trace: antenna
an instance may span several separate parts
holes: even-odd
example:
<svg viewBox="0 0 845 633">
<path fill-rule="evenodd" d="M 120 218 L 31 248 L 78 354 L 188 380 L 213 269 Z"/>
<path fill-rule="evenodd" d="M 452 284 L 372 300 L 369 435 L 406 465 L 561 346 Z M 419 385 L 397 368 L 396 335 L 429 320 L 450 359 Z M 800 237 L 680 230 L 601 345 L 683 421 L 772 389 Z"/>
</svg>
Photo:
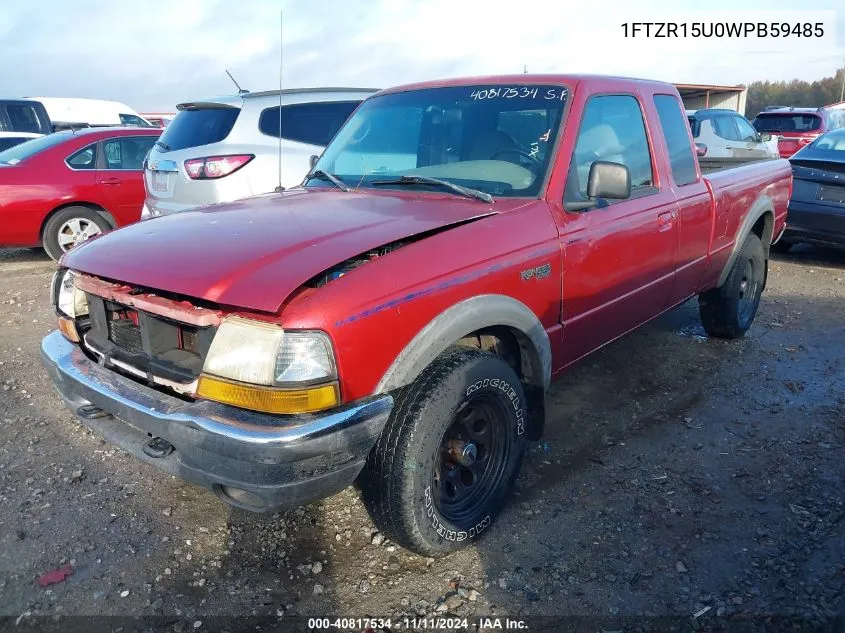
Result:
<svg viewBox="0 0 845 633">
<path fill-rule="evenodd" d="M 524 63 L 523 74 L 527 74 L 527 65 L 525 64 Z"/>
<path fill-rule="evenodd" d="M 275 190 L 278 194 L 285 190 L 282 184 L 282 79 L 283 57 L 283 13 L 280 9 L 280 43 L 279 66 L 279 110 L 278 149 L 278 185 Z"/>
<path fill-rule="evenodd" d="M 249 91 L 241 88 L 241 87 L 234 78 L 227 68 L 225 71 L 233 83 L 234 83 L 238 90 L 238 94 L 245 94 L 249 92 Z"/>
</svg>

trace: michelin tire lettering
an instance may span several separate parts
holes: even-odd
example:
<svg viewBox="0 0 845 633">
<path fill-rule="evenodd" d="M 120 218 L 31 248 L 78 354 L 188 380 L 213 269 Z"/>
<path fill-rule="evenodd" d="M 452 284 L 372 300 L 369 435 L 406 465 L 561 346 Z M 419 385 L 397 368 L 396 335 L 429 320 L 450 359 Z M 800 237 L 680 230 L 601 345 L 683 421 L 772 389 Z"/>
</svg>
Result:
<svg viewBox="0 0 845 633">
<path fill-rule="evenodd" d="M 520 399 L 517 395 L 515 390 L 505 380 L 497 378 L 491 379 L 488 378 L 478 381 L 467 388 L 466 397 L 479 389 L 486 387 L 491 387 L 500 389 L 508 397 L 512 404 L 517 418 L 517 435 L 522 435 L 525 431 L 524 413 L 520 403 Z"/>
<path fill-rule="evenodd" d="M 427 486 L 424 492 L 426 512 L 427 517 L 430 519 L 432 526 L 441 538 L 455 542 L 461 542 L 469 538 L 475 538 L 481 534 L 481 532 L 489 526 L 492 520 L 490 515 L 487 516 L 474 526 L 465 531 L 450 530 L 443 525 L 438 516 L 434 506 L 431 491 L 431 487 Z"/>
</svg>

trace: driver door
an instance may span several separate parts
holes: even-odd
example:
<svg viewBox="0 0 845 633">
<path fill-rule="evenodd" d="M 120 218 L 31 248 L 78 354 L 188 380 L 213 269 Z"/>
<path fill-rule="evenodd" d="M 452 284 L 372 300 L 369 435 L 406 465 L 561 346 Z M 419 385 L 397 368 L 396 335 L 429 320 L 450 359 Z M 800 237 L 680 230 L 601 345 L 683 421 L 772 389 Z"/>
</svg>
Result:
<svg viewBox="0 0 845 633">
<path fill-rule="evenodd" d="M 562 290 L 561 318 L 563 329 L 561 368 L 631 330 L 660 313 L 666 308 L 674 281 L 676 256 L 679 243 L 679 207 L 670 186 L 658 179 L 658 165 L 645 123 L 642 105 L 634 94 L 593 95 L 586 103 L 566 182 L 560 232 L 565 263 Z M 631 173 L 632 192 L 628 199 L 612 201 L 600 199 L 598 207 L 578 212 L 566 211 L 567 203 L 585 200 L 587 179 L 591 165 L 596 159 L 624 164 Z"/>
</svg>

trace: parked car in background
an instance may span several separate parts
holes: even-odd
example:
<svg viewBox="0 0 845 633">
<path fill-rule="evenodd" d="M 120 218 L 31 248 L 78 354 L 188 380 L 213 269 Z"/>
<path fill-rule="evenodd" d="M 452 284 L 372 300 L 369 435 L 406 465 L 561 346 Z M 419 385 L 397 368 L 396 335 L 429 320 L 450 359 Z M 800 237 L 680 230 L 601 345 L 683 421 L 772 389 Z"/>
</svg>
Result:
<svg viewBox="0 0 845 633">
<path fill-rule="evenodd" d="M 769 246 L 784 226 L 791 179 L 787 160 L 759 161 L 701 175 L 679 93 L 672 84 L 623 78 L 569 75 L 514 75 L 437 81 L 386 90 L 364 101 L 324 151 L 303 187 L 159 218 L 112 232 L 67 254 L 51 285 L 59 330 L 45 337 L 41 350 L 45 366 L 61 394 L 83 423 L 155 468 L 210 489 L 227 504 L 254 511 L 272 512 L 329 496 L 357 480 L 377 528 L 394 542 L 425 556 L 446 555 L 482 537 L 503 508 L 529 443 L 541 438 L 546 421 L 544 403 L 551 380 L 593 352 L 696 295 L 703 325 L 710 336 L 739 339 L 751 327 L 765 286 Z M 160 492 L 151 490 L 150 502 L 161 503 Z"/>
<path fill-rule="evenodd" d="M 787 158 L 803 147 L 809 144 L 815 139 L 826 132 L 845 126 L 845 109 L 834 107 L 808 108 L 789 108 L 767 109 L 757 115 L 752 122 L 755 129 L 761 133 L 766 132 L 778 136 L 778 149 L 781 157 Z"/>
<path fill-rule="evenodd" d="M 35 138 L 0 153 L 0 246 L 32 247 L 41 245 L 53 259 L 58 260 L 64 252 L 92 236 L 139 220 L 144 197 L 142 166 L 145 156 L 160 133 L 158 129 L 130 128 L 92 129 L 65 131 Z"/>
<path fill-rule="evenodd" d="M 12 132 L 0 131 L 0 151 L 3 151 L 27 141 L 42 136 L 41 134 L 22 132 Z"/>
<path fill-rule="evenodd" d="M 151 152 L 145 171 L 147 194 L 144 217 L 165 215 L 208 204 L 224 202 L 273 191 L 278 186 L 291 187 L 301 183 L 310 168 L 310 157 L 320 152 L 362 100 L 375 91 L 371 89 L 337 88 L 315 88 L 249 93 L 184 103 L 177 106 L 179 111 Z"/>
<path fill-rule="evenodd" d="M 796 243 L 804 242 L 841 248 L 845 248 L 845 128 L 841 128 L 822 135 L 790 157 L 793 175 L 793 188 L 790 200 L 786 231 L 777 246 L 784 252 Z"/>
<path fill-rule="evenodd" d="M 687 116 L 697 148 L 700 164 L 713 161 L 734 162 L 742 162 L 778 157 L 777 141 L 771 134 L 758 132 L 745 117 L 733 110 L 725 109 L 686 110 Z"/>
<path fill-rule="evenodd" d="M 18 98 L 0 99 L 0 131 L 9 132 L 23 132 L 37 134 L 50 134 L 53 130 L 51 120 L 46 110 L 42 104 Z"/>
<path fill-rule="evenodd" d="M 175 116 L 175 113 L 141 113 L 141 116 L 155 127 L 164 128 L 170 123 Z"/>
<path fill-rule="evenodd" d="M 125 104 L 115 101 L 81 98 L 27 97 L 26 101 L 41 104 L 48 114 L 55 132 L 64 129 L 86 127 L 123 126 L 154 127 L 151 123 L 143 118 L 134 110 Z"/>
</svg>

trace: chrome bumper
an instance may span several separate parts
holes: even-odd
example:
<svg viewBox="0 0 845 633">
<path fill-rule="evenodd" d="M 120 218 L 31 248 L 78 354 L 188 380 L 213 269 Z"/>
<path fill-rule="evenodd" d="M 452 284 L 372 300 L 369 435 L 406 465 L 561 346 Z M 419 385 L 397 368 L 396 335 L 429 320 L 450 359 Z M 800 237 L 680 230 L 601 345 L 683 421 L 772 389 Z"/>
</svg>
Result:
<svg viewBox="0 0 845 633">
<path fill-rule="evenodd" d="M 165 394 L 96 364 L 57 331 L 42 340 L 42 360 L 60 395 L 74 411 L 91 404 L 111 415 L 95 419 L 81 419 L 84 424 L 103 434 L 106 439 L 161 470 L 211 489 L 227 503 L 253 510 L 268 511 L 294 506 L 333 494 L 347 486 L 357 477 L 392 408 L 393 400 L 389 395 L 358 402 L 346 408 L 325 413 L 295 416 L 277 416 L 249 411 L 205 400 L 190 402 Z M 174 447 L 173 452 L 163 457 L 151 457 L 143 448 L 153 438 L 161 438 Z M 261 499 L 260 503 L 241 503 L 228 494 L 232 489 L 244 491 Z"/>
</svg>

